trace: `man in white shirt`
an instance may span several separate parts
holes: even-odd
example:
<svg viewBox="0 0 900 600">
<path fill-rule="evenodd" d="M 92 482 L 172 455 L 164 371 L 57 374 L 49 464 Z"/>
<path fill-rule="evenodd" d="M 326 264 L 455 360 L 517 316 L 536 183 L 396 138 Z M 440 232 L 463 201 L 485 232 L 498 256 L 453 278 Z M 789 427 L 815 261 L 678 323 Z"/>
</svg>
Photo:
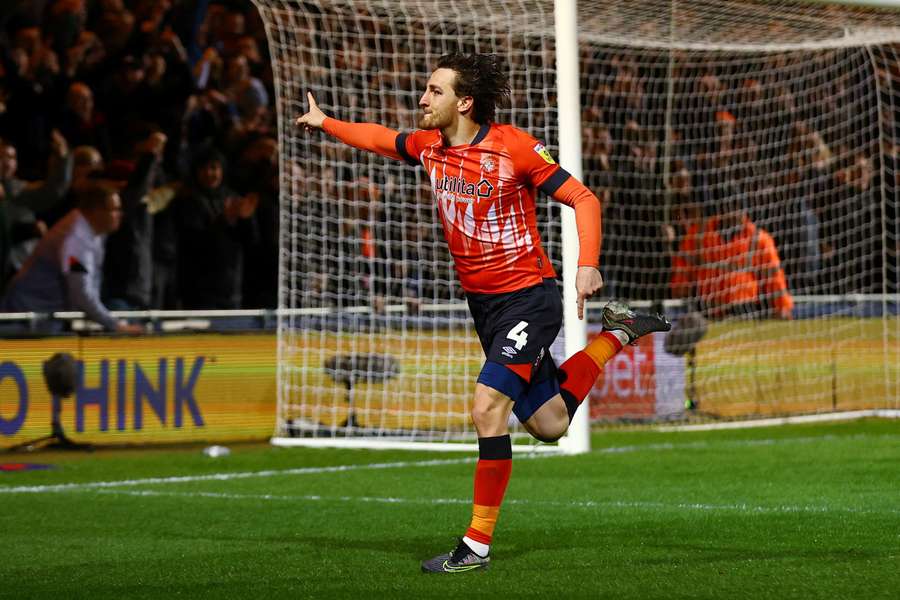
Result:
<svg viewBox="0 0 900 600">
<path fill-rule="evenodd" d="M 92 183 L 79 192 L 78 205 L 50 229 L 10 283 L 2 303 L 3 310 L 10 312 L 47 312 L 77 310 L 110 331 L 135 334 L 143 332 L 142 326 L 121 321 L 113 317 L 100 300 L 106 236 L 120 227 L 122 216 L 121 201 L 116 190 L 106 184 Z"/>
</svg>

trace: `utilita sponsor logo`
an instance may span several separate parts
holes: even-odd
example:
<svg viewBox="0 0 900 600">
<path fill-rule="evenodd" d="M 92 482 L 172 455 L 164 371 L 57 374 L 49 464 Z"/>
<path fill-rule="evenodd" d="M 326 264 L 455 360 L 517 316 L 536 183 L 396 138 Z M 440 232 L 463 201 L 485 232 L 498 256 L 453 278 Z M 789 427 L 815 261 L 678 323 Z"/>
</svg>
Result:
<svg viewBox="0 0 900 600">
<path fill-rule="evenodd" d="M 492 184 L 485 179 L 481 179 L 477 184 L 469 182 L 461 177 L 456 177 L 444 176 L 443 178 L 436 180 L 434 187 L 436 191 L 453 193 L 458 196 L 464 196 L 484 198 L 490 197 L 494 188 Z"/>
<path fill-rule="evenodd" d="M 195 397 L 194 391 L 205 363 L 205 357 L 196 357 L 189 366 L 184 357 L 158 359 L 155 380 L 147 375 L 147 370 L 136 361 L 103 359 L 97 365 L 98 375 L 89 383 L 85 383 L 85 363 L 78 361 L 78 382 L 73 399 L 76 431 L 84 432 L 86 411 L 94 411 L 98 418 L 100 431 L 141 431 L 145 425 L 145 418 L 155 419 L 164 426 L 179 428 L 185 426 L 187 414 L 195 427 L 204 427 L 204 421 Z M 14 362 L 2 362 L 0 366 L 0 435 L 13 436 L 20 430 L 28 417 L 29 405 L 29 384 L 22 369 Z M 10 403 L 15 408 L 10 412 Z"/>
</svg>

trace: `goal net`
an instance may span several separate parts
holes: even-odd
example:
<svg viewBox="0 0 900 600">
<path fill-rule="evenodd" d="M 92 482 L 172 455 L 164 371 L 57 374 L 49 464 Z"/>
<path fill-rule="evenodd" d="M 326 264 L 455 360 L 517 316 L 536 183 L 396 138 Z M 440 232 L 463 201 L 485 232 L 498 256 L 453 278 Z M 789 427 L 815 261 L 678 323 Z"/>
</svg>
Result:
<svg viewBox="0 0 900 600">
<path fill-rule="evenodd" d="M 661 307 L 674 318 L 703 310 L 708 318 L 704 337 L 684 356 L 667 354 L 663 335 L 612 360 L 591 396 L 594 420 L 665 420 L 698 417 L 737 419 L 752 416 L 898 407 L 896 290 L 897 264 L 895 79 L 900 75 L 895 50 L 900 42 L 900 14 L 892 10 L 798 2 L 580 1 L 578 9 L 580 88 L 584 181 L 604 202 L 602 270 L 610 294 L 646 307 Z M 559 154 L 553 1 L 549 0 L 255 0 L 267 28 L 277 89 L 281 156 L 281 246 L 277 439 L 307 440 L 397 439 L 428 442 L 475 440 L 468 407 L 483 356 L 447 251 L 425 172 L 350 148 L 323 134 L 305 134 L 290 123 L 306 110 L 306 91 L 312 92 L 325 112 L 341 120 L 377 122 L 405 132 L 415 128 L 418 98 L 438 56 L 455 51 L 499 54 L 507 63 L 513 92 L 511 106 L 498 112 L 498 121 L 512 123 L 544 141 L 554 156 Z M 780 257 L 779 271 L 794 302 L 791 321 L 772 318 L 781 290 L 761 285 L 755 303 L 735 312 L 715 311 L 697 281 L 677 284 L 679 265 L 711 260 L 700 249 L 708 221 L 730 212 L 769 233 Z M 538 217 L 545 248 L 561 274 L 560 207 L 539 196 Z M 742 229 L 735 225 L 719 235 L 728 244 Z"/>
</svg>

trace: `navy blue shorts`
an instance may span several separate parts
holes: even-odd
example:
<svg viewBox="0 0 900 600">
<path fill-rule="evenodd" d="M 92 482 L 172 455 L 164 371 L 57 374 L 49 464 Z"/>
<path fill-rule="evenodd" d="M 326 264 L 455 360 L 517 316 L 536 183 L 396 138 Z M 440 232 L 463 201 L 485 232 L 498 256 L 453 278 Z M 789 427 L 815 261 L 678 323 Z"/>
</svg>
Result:
<svg viewBox="0 0 900 600">
<path fill-rule="evenodd" d="M 512 292 L 500 294 L 467 294 L 468 304 L 487 360 L 478 381 L 509 396 L 515 403 L 513 410 L 520 421 L 525 421 L 542 405 L 559 392 L 555 364 L 549 352 L 562 324 L 562 299 L 556 279 L 546 279 L 540 284 Z M 527 382 L 505 367 L 497 368 L 498 365 L 530 365 L 530 378 Z"/>
</svg>

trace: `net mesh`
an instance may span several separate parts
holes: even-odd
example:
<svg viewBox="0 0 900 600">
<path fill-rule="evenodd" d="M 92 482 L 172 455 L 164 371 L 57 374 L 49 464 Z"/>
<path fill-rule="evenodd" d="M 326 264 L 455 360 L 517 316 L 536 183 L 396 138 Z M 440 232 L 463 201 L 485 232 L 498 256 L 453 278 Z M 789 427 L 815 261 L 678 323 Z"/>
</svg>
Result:
<svg viewBox="0 0 900 600">
<path fill-rule="evenodd" d="M 680 363 L 691 414 L 730 418 L 875 406 L 897 406 L 898 324 L 894 315 L 897 268 L 895 87 L 900 16 L 891 10 L 797 2 L 581 2 L 578 6 L 584 181 L 604 202 L 602 267 L 608 295 L 665 307 L 671 314 L 705 308 L 698 286 L 672 286 L 678 258 L 696 261 L 684 247 L 694 225 L 727 212 L 741 212 L 773 238 L 788 289 L 795 301 L 792 321 L 770 320 L 777 292 L 763 290 L 760 303 L 744 314 L 715 318 L 693 353 Z M 311 90 L 326 113 L 342 120 L 375 122 L 407 132 L 415 127 L 417 99 L 437 57 L 451 51 L 496 53 L 506 59 L 511 77 L 512 103 L 497 116 L 543 140 L 557 156 L 553 2 L 501 0 L 311 1 L 255 0 L 268 29 L 278 90 L 282 196 L 281 317 L 279 327 L 279 435 L 337 435 L 348 432 L 437 440 L 472 435 L 467 403 L 483 357 L 456 280 L 424 172 L 292 128 L 292 118 L 306 111 L 305 93 Z M 634 412 L 628 394 L 605 394 L 597 418 L 676 418 L 685 416 L 680 400 Z M 559 208 L 541 196 L 538 211 L 544 245 L 560 273 Z"/>
</svg>

